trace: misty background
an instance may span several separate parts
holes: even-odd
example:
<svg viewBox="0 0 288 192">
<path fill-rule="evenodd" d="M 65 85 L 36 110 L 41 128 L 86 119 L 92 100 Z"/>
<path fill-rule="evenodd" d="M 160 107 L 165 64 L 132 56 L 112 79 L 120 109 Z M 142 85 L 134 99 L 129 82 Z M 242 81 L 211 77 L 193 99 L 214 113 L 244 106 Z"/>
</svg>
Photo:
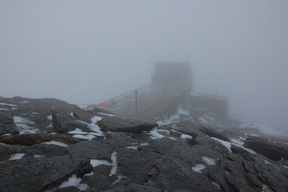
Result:
<svg viewBox="0 0 288 192">
<path fill-rule="evenodd" d="M 284 0 L 272 1 L 265 0 L 243 1 L 215 1 L 211 0 L 201 1 L 172 0 L 146 1 L 88 1 L 58 0 L 46 1 L 28 0 L 24 1 L 0 0 L 0 96 L 5 97 L 18 96 L 36 98 L 54 97 L 75 104 L 96 104 L 150 83 L 150 79 L 153 72 L 153 62 L 172 61 L 190 61 L 193 69 L 194 91 L 215 94 L 216 88 L 219 95 L 223 95 L 229 98 L 231 115 L 276 127 L 288 128 L 288 1 Z"/>
</svg>

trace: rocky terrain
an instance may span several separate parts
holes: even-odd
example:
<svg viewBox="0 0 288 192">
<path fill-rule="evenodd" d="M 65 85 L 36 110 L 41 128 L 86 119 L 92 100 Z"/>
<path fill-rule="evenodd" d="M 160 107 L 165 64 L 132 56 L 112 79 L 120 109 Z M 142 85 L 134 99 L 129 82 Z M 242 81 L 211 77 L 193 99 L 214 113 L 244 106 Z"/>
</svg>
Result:
<svg viewBox="0 0 288 192">
<path fill-rule="evenodd" d="M 228 122 L 223 122 L 217 118 L 217 114 L 212 114 L 188 105 L 179 105 L 173 114 L 158 116 L 154 122 L 144 122 L 138 119 L 123 118 L 121 114 L 117 114 L 95 107 L 84 109 L 66 102 L 55 99 L 32 99 L 19 97 L 7 98 L 0 97 L 0 191 L 5 192 L 29 192 L 44 191 L 48 192 L 83 191 L 91 192 L 102 191 L 114 192 L 119 191 L 135 192 L 154 191 L 199 191 L 212 192 L 219 191 L 232 192 L 237 191 L 242 192 L 257 191 L 269 192 L 273 191 L 278 192 L 288 191 L 288 147 L 287 134 L 283 132 L 281 136 L 273 135 L 267 133 L 278 133 L 277 130 L 266 129 L 231 117 Z"/>
</svg>

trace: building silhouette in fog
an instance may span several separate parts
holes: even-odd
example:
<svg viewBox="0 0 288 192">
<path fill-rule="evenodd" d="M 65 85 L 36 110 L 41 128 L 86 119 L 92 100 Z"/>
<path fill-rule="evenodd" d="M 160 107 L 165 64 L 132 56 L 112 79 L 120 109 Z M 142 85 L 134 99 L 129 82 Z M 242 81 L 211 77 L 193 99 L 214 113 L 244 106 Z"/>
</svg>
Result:
<svg viewBox="0 0 288 192">
<path fill-rule="evenodd" d="M 193 85 L 191 65 L 189 62 L 160 62 L 154 64 L 154 74 L 152 74 L 151 80 L 151 84 L 153 85 L 166 84 L 173 84 L 177 85 L 183 89 L 190 90 L 192 90 Z"/>
</svg>

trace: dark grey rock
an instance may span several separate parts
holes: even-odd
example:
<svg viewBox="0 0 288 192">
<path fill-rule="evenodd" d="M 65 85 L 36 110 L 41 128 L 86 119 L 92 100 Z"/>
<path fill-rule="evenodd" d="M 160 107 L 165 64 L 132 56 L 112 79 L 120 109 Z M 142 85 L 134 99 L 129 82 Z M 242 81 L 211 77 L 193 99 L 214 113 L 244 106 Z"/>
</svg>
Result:
<svg viewBox="0 0 288 192">
<path fill-rule="evenodd" d="M 113 116 L 112 117 L 108 116 L 105 116 L 107 117 L 103 117 L 100 121 L 97 121 L 97 125 L 101 128 L 102 131 L 109 131 L 113 132 L 117 131 L 118 132 L 122 132 L 137 133 L 145 131 L 149 131 L 158 126 L 156 123 L 149 123 L 137 120 L 135 120 L 129 119 L 129 120 Z"/>
<path fill-rule="evenodd" d="M 61 188 L 55 191 L 56 192 L 79 192 L 79 189 L 77 187 L 71 186 L 69 187 Z"/>
<path fill-rule="evenodd" d="M 29 150 L 28 149 L 24 157 L 34 157 L 34 155 L 39 155 L 47 157 L 60 156 L 68 155 L 68 154 L 67 150 L 63 147 L 57 145 L 49 144 L 35 144 L 34 146 L 33 144 Z"/>
<path fill-rule="evenodd" d="M 133 136 L 129 133 L 115 132 L 114 132 L 106 139 L 105 143 L 109 144 L 113 149 L 121 147 L 129 146 L 133 145 L 138 144 L 138 140 L 135 139 L 130 136 Z"/>
<path fill-rule="evenodd" d="M 66 147 L 66 149 L 70 155 L 74 155 L 78 156 L 82 158 L 96 159 L 107 160 L 111 160 L 111 154 L 113 151 L 110 147 L 109 145 L 100 143 L 99 142 L 89 141 L 83 141 L 76 144 Z"/>
<path fill-rule="evenodd" d="M 78 109 L 73 110 L 73 115 L 74 117 L 86 122 L 90 123 L 91 122 L 91 118 L 94 116 L 92 114 L 80 108 L 76 108 Z"/>
<path fill-rule="evenodd" d="M 24 158 L 19 160 L 15 160 L 3 162 L 0 162 L 0 178 L 1 182 L 0 187 L 0 191 L 5 192 L 19 192 L 23 191 L 27 192 L 31 191 L 32 192 L 44 190 L 48 190 L 58 184 L 60 184 L 70 176 L 75 173 L 82 178 L 83 175 L 92 171 L 92 167 L 88 159 L 81 159 L 74 156 L 56 156 L 51 158 Z"/>
<path fill-rule="evenodd" d="M 11 156 L 12 153 L 11 152 L 9 149 L 9 147 L 1 145 L 0 146 L 0 161 L 4 161 L 8 160 Z"/>
<path fill-rule="evenodd" d="M 22 135 L 18 135 L 4 136 L 0 137 L 0 142 L 8 144 L 18 144 L 30 146 L 31 145 L 43 143 L 43 142 L 56 141 L 68 144 L 74 144 L 80 141 L 78 140 L 68 136 L 62 135 L 52 135 L 46 134 L 42 135 L 34 134 L 24 134 Z"/>
<path fill-rule="evenodd" d="M 199 127 L 198 129 L 203 132 L 205 132 L 208 136 L 217 138 L 224 141 L 230 141 L 223 133 L 216 130 L 214 130 L 207 128 L 203 127 Z"/>
<path fill-rule="evenodd" d="M 224 153 L 229 151 L 229 149 L 216 140 L 209 138 L 211 137 L 205 136 L 200 135 L 195 138 L 195 141 L 197 144 L 205 146 L 217 152 Z"/>
<path fill-rule="evenodd" d="M 86 132 L 90 132 L 89 127 L 88 129 L 87 124 L 76 121 L 77 119 L 74 118 L 70 115 L 69 115 L 62 113 L 58 112 L 54 112 L 52 115 L 52 120 L 54 129 L 58 132 L 61 133 L 66 133 L 70 131 L 74 131 L 76 128 L 80 128 L 81 130 Z"/>
<path fill-rule="evenodd" d="M 20 133 L 17 128 L 17 127 L 14 122 L 14 120 L 10 113 L 8 112 L 6 112 L 0 111 L 0 136 L 6 134 L 18 134 Z"/>
<path fill-rule="evenodd" d="M 269 140 L 258 137 L 253 137 L 251 136 L 246 139 L 243 146 L 251 149 L 259 153 L 272 160 L 273 160 L 277 161 L 282 159 L 284 154 L 284 148 L 277 144 L 270 141 Z"/>
</svg>

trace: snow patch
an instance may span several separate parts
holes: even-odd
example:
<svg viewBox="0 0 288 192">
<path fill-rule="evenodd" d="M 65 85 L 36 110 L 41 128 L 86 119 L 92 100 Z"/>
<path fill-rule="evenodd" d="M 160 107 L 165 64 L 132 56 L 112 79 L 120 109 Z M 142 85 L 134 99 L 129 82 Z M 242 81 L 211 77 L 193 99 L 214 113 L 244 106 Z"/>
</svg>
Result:
<svg viewBox="0 0 288 192">
<path fill-rule="evenodd" d="M 97 113 L 99 114 L 112 117 L 115 116 L 116 117 L 120 117 L 118 115 L 110 114 L 99 112 Z"/>
<path fill-rule="evenodd" d="M 51 141 L 47 142 L 40 143 L 42 144 L 50 144 L 57 145 L 63 147 L 67 147 L 68 145 L 64 143 L 56 141 Z"/>
<path fill-rule="evenodd" d="M 207 165 L 216 165 L 216 160 L 208 157 L 203 156 L 202 159 Z"/>
<path fill-rule="evenodd" d="M 224 141 L 220 139 L 214 137 L 210 137 L 210 138 L 219 142 L 223 145 L 231 152 L 231 148 L 230 150 L 231 146 L 231 143 L 227 141 Z"/>
<path fill-rule="evenodd" d="M 47 118 L 47 119 L 52 121 L 52 115 L 48 115 Z"/>
<path fill-rule="evenodd" d="M 140 143 L 140 146 L 145 146 L 149 145 L 149 143 Z"/>
<path fill-rule="evenodd" d="M 4 105 L 14 107 L 18 107 L 18 105 L 5 103 L 0 103 L 0 105 Z"/>
<path fill-rule="evenodd" d="M 80 190 L 82 191 L 87 190 L 89 186 L 86 184 L 80 184 L 82 180 L 82 179 L 77 177 L 75 173 L 73 176 L 72 174 L 72 176 L 68 178 L 68 180 L 63 182 L 59 187 L 59 188 L 63 188 L 71 186 L 75 186 L 76 187 Z"/>
<path fill-rule="evenodd" d="M 86 139 L 90 141 L 91 140 L 96 137 L 92 135 L 87 134 L 89 135 L 85 135 L 77 134 L 72 136 L 75 138 Z"/>
<path fill-rule="evenodd" d="M 193 137 L 189 135 L 185 134 L 181 134 L 181 138 L 184 139 L 192 139 Z"/>
<path fill-rule="evenodd" d="M 34 155 L 34 158 L 38 158 L 45 157 L 44 155 L 36 155 L 38 154 Z"/>
<path fill-rule="evenodd" d="M 11 156 L 9 159 L 10 160 L 17 160 L 22 158 L 25 154 L 26 153 L 16 153 L 12 155 Z"/>
<path fill-rule="evenodd" d="M 29 120 L 19 116 L 13 116 L 14 122 L 15 123 L 17 127 L 20 132 L 20 134 L 34 134 L 40 129 L 35 128 L 29 125 L 31 125 L 35 123 L 35 122 Z"/>
<path fill-rule="evenodd" d="M 160 139 L 164 137 L 165 137 L 165 136 L 157 132 L 157 128 L 155 128 L 148 133 L 152 135 L 151 137 L 150 135 L 150 138 L 155 139 Z"/>
<path fill-rule="evenodd" d="M 192 168 L 193 171 L 195 172 L 202 173 L 202 170 L 206 168 L 207 167 L 203 164 L 198 164 L 193 167 Z"/>
<path fill-rule="evenodd" d="M 125 148 L 136 150 L 138 150 L 138 146 L 129 146 Z"/>
<path fill-rule="evenodd" d="M 100 165 L 106 165 L 111 166 L 111 163 L 107 162 L 109 161 L 104 160 L 90 159 L 90 164 L 94 167 L 96 167 Z"/>
<path fill-rule="evenodd" d="M 110 172 L 109 176 L 111 176 L 115 174 L 116 174 L 118 168 L 117 165 L 117 153 L 115 150 L 111 155 L 112 164 L 112 168 Z"/>
</svg>

